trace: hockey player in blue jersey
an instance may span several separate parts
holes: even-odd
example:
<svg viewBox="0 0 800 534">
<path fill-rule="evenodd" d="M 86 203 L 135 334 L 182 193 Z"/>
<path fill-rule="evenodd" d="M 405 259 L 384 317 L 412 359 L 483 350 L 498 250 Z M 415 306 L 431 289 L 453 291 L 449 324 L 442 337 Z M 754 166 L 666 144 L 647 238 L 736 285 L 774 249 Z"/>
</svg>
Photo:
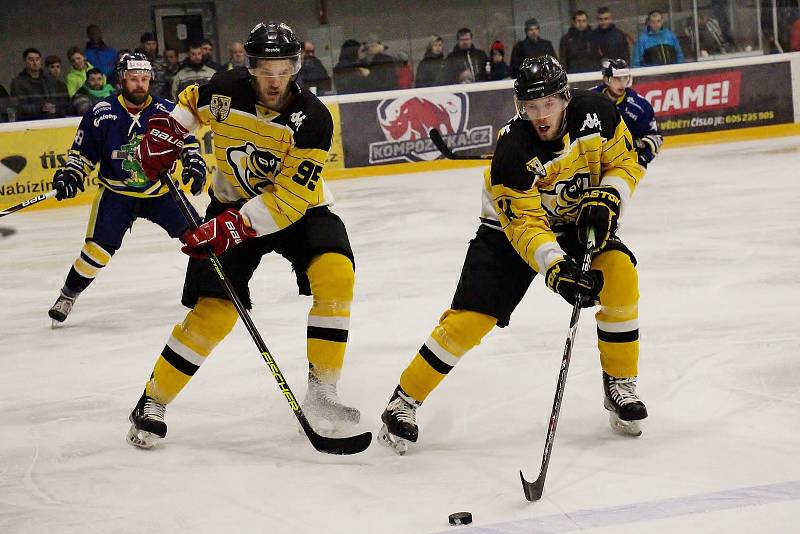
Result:
<svg viewBox="0 0 800 534">
<path fill-rule="evenodd" d="M 86 178 L 99 165 L 98 179 L 100 184 L 91 209 L 84 247 L 70 269 L 58 298 L 48 313 L 55 322 L 63 322 L 70 312 L 76 299 L 88 286 L 120 247 L 125 233 L 137 218 L 145 218 L 160 226 L 173 238 L 180 238 L 189 226 L 165 187 L 158 182 L 152 184 L 140 169 L 125 156 L 125 152 L 132 153 L 147 128 L 149 118 L 156 113 L 169 113 L 174 107 L 173 102 L 148 94 L 152 73 L 152 65 L 143 53 L 130 53 L 122 56 L 117 67 L 120 91 L 99 102 L 84 115 L 76 133 L 65 168 L 56 171 L 53 184 L 58 200 L 74 197 L 79 190 L 83 191 Z M 206 166 L 195 137 L 188 137 L 182 149 L 183 183 L 196 195 L 202 191 L 206 176 Z"/>
<path fill-rule="evenodd" d="M 592 91 L 603 93 L 614 102 L 625 122 L 633 137 L 640 164 L 645 167 L 652 161 L 659 152 L 663 139 L 658 129 L 653 108 L 649 102 L 631 88 L 633 77 L 626 61 L 622 59 L 603 60 L 601 72 L 603 76 L 603 83 L 593 88 Z"/>
</svg>

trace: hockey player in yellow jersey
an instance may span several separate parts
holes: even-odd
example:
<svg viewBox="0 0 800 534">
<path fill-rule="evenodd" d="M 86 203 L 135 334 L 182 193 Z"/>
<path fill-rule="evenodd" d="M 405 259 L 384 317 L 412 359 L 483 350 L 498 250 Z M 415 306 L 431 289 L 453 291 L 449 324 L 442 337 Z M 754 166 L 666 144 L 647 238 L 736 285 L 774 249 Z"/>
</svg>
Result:
<svg viewBox="0 0 800 534">
<path fill-rule="evenodd" d="M 296 275 L 300 294 L 314 296 L 307 322 L 308 389 L 302 408 L 314 426 L 358 422 L 359 411 L 340 402 L 336 387 L 343 364 L 354 283 L 354 258 L 344 224 L 328 207 L 333 199 L 322 175 L 332 140 L 333 124 L 329 111 L 315 96 L 295 82 L 300 66 L 300 43 L 287 24 L 272 22 L 255 26 L 245 45 L 249 66 L 218 73 L 204 86 L 191 85 L 179 95 L 175 111 L 153 123 L 140 144 L 138 157 L 146 174 L 153 180 L 171 166 L 181 138 L 201 124 L 212 127 L 217 168 L 209 192 L 211 199 L 203 225 L 185 237 L 183 251 L 191 256 L 181 302 L 191 309 L 182 323 L 176 325 L 157 361 L 141 398 L 132 412 L 128 442 L 147 449 L 166 435 L 165 408 L 176 397 L 221 340 L 231 331 L 239 316 L 203 253 L 207 246 L 220 256 L 224 271 L 248 310 L 251 306 L 249 282 L 263 255 L 274 251 L 288 259 Z"/>
<path fill-rule="evenodd" d="M 444 378 L 495 325 L 504 328 L 537 273 L 542 273 L 546 285 L 573 305 L 580 294 L 582 307 L 599 306 L 596 317 L 605 406 L 610 412 L 612 428 L 634 436 L 640 433 L 638 424 L 648 413 L 635 388 L 638 372 L 638 282 L 634 256 L 616 235 L 617 221 L 644 174 L 632 145 L 631 135 L 612 102 L 599 94 L 570 89 L 564 69 L 553 57 L 545 56 L 524 60 L 514 86 L 517 115 L 500 130 L 491 167 L 485 171 L 480 224 L 475 238 L 471 241 L 452 303 L 403 373 L 384 413 L 378 439 L 401 455 L 419 437 L 415 411 Z M 576 259 L 582 257 L 588 228 L 594 228 L 597 243 L 590 271 L 582 273 Z"/>
</svg>

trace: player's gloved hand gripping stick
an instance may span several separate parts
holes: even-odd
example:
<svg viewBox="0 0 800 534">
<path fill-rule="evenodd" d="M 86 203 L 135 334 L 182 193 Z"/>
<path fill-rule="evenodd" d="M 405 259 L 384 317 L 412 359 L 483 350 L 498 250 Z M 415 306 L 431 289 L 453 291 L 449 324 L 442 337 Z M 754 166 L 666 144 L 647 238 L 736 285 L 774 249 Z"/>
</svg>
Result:
<svg viewBox="0 0 800 534">
<path fill-rule="evenodd" d="M 541 467 L 539 475 L 535 482 L 531 483 L 526 480 L 520 469 L 520 476 L 527 501 L 537 501 L 542 497 L 545 479 L 548 467 L 552 449 L 571 356 L 572 348 L 576 334 L 579 317 L 584 298 L 579 292 L 573 305 L 569 329 L 561 364 L 553 406 L 551 411 Z M 590 271 L 591 265 L 592 253 L 595 247 L 595 232 L 591 226 L 587 232 L 586 249 L 581 266 L 581 272 L 585 274 Z"/>
<path fill-rule="evenodd" d="M 340 438 L 325 437 L 316 433 L 309 423 L 298 402 L 254 324 L 247 310 L 242 303 L 224 272 L 220 260 L 210 247 L 206 247 L 205 252 L 228 296 L 233 303 L 254 342 L 261 354 L 271 373 L 276 380 L 281 391 L 309 440 L 316 450 L 324 453 L 346 455 L 358 453 L 367 449 L 373 437 L 369 431 L 358 435 Z M 166 186 L 188 223 L 192 231 L 196 231 L 199 226 L 192 213 L 187 206 L 187 201 L 167 171 L 162 171 L 159 177 Z"/>
</svg>

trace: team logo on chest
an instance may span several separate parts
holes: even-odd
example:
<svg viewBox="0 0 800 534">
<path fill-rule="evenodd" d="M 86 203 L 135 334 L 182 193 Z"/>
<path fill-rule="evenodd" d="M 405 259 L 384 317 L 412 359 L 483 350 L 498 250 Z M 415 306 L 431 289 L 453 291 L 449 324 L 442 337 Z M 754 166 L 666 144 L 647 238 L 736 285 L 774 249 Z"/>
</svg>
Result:
<svg viewBox="0 0 800 534">
<path fill-rule="evenodd" d="M 552 219 L 551 222 L 561 222 L 562 219 L 568 219 L 575 216 L 577 212 L 578 203 L 583 193 L 590 185 L 590 175 L 587 173 L 576 173 L 574 176 L 563 179 L 556 178 L 557 181 L 549 188 L 540 187 L 540 191 L 542 195 L 542 206 L 548 215 Z"/>
<path fill-rule="evenodd" d="M 274 184 L 273 179 L 280 172 L 281 166 L 281 160 L 271 152 L 260 149 L 248 142 L 243 146 L 230 147 L 226 149 L 227 160 L 239 185 L 252 197 L 258 196 L 268 187 Z"/>
<path fill-rule="evenodd" d="M 215 117 L 218 122 L 224 121 L 228 116 L 230 112 L 231 102 L 231 97 L 217 94 L 213 94 L 210 103 L 210 113 Z"/>
</svg>

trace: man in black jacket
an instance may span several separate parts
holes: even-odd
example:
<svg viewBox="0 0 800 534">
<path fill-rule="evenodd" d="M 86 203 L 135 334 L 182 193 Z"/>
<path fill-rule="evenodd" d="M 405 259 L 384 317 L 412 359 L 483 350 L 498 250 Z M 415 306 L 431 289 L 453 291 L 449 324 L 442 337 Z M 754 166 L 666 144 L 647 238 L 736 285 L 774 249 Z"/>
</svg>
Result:
<svg viewBox="0 0 800 534">
<path fill-rule="evenodd" d="M 597 12 L 597 26 L 592 32 L 592 40 L 602 59 L 623 59 L 630 64 L 630 46 L 629 41 L 625 33 L 615 26 L 611 12 L 608 7 L 600 7 Z"/>
<path fill-rule="evenodd" d="M 63 117 L 68 114 L 70 105 L 66 92 L 66 88 L 63 83 L 59 85 L 55 79 L 42 70 L 42 55 L 36 48 L 29 48 L 22 52 L 26 67 L 11 83 L 11 96 L 16 98 L 17 106 L 16 120 L 31 120 Z"/>
<path fill-rule="evenodd" d="M 568 31 L 560 40 L 559 56 L 566 71 L 570 73 L 590 72 L 598 69 L 600 65 L 600 56 L 591 39 L 591 29 L 588 23 L 588 15 L 583 11 L 576 11 L 572 18 L 572 25 Z"/>
<path fill-rule="evenodd" d="M 487 69 L 488 57 L 485 52 L 475 47 L 472 40 L 472 31 L 467 28 L 462 28 L 457 31 L 457 43 L 452 52 L 446 57 L 442 71 L 440 85 L 463 83 L 467 81 L 477 82 L 488 80 Z"/>
<path fill-rule="evenodd" d="M 551 41 L 539 38 L 540 30 L 538 21 L 534 17 L 525 21 L 525 26 L 526 38 L 517 42 L 512 50 L 510 61 L 511 78 L 516 78 L 519 72 L 519 68 L 525 58 L 536 57 L 547 55 L 557 57 Z"/>
</svg>

